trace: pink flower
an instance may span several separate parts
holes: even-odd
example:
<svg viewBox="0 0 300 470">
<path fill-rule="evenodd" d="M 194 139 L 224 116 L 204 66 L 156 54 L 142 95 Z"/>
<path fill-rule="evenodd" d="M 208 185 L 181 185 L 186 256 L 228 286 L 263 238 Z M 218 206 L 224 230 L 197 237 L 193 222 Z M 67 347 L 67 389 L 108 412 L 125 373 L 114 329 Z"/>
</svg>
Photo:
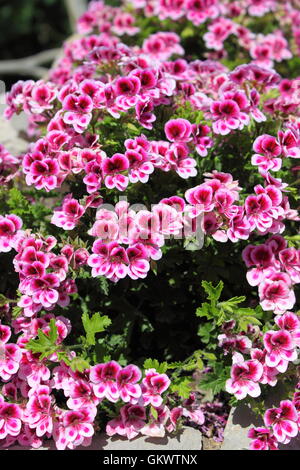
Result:
<svg viewBox="0 0 300 470">
<path fill-rule="evenodd" d="M 156 120 L 156 117 L 154 113 L 153 114 L 154 106 L 150 99 L 140 100 L 136 105 L 136 117 L 138 121 L 143 127 L 147 129 L 152 130 L 153 126 L 153 122 L 157 121 Z"/>
<path fill-rule="evenodd" d="M 129 96 L 135 96 L 139 93 L 141 85 L 141 83 L 138 77 L 133 75 L 134 76 L 122 77 L 117 79 L 115 83 L 115 87 L 116 95 L 118 96 L 122 95 Z"/>
<path fill-rule="evenodd" d="M 272 46 L 271 44 L 267 42 L 261 43 L 257 41 L 253 41 L 253 42 L 250 49 L 250 54 L 253 59 L 255 59 L 255 63 L 261 67 L 266 68 L 271 68 L 273 67 L 273 63 Z"/>
<path fill-rule="evenodd" d="M 3 325 L 0 322 L 0 343 L 4 344 L 7 343 L 11 336 L 11 330 L 9 326 Z"/>
<path fill-rule="evenodd" d="M 102 164 L 102 168 L 103 174 L 105 178 L 105 184 L 107 188 L 111 189 L 116 188 L 121 191 L 124 191 L 128 185 L 128 177 L 123 174 L 125 172 L 129 169 L 129 160 L 125 155 L 117 153 L 110 158 L 105 158 Z"/>
<path fill-rule="evenodd" d="M 300 251 L 295 248 L 287 248 L 285 249 L 280 251 L 279 256 L 279 260 L 283 268 L 289 275 L 293 283 L 298 284 L 296 283 L 300 283 Z"/>
<path fill-rule="evenodd" d="M 101 399 L 105 397 L 110 401 L 115 402 L 119 400 L 120 394 L 118 386 L 116 381 L 118 373 L 122 368 L 116 361 L 111 361 L 105 364 L 99 364 L 91 368 L 89 377 L 92 384 L 93 389 L 95 396 Z"/>
<path fill-rule="evenodd" d="M 273 431 L 274 435 L 278 442 L 281 442 L 286 444 L 294 437 L 298 434 L 298 427 L 297 423 L 298 419 L 298 414 L 296 408 L 290 400 L 285 400 L 280 402 L 280 406 L 278 408 L 274 408 L 268 409 L 265 413 L 264 417 L 264 421 L 266 426 L 272 426 Z"/>
<path fill-rule="evenodd" d="M 125 154 L 129 161 L 130 166 L 129 173 L 129 179 L 131 183 L 136 183 L 139 181 L 143 183 L 147 183 L 149 179 L 149 175 L 154 172 L 154 166 L 149 160 L 148 155 L 144 152 L 140 152 L 133 150 L 127 150 Z"/>
<path fill-rule="evenodd" d="M 119 370 L 117 374 L 116 379 L 118 390 L 121 398 L 125 403 L 129 402 L 132 403 L 136 403 L 141 395 L 142 394 L 140 386 L 136 383 L 141 380 L 142 375 L 140 370 L 134 365 L 129 365 L 124 368 Z"/>
<path fill-rule="evenodd" d="M 267 352 L 265 360 L 267 366 L 272 367 L 277 367 L 281 360 L 286 361 L 293 361 L 297 359 L 297 353 L 295 348 L 295 344 L 291 335 L 287 330 L 283 330 L 275 331 L 269 330 L 271 331 L 266 332 L 263 339 L 264 341 L 264 346 Z"/>
<path fill-rule="evenodd" d="M 88 232 L 91 236 L 99 238 L 102 240 L 109 241 L 117 240 L 119 235 L 119 223 L 117 215 L 113 212 L 105 209 L 101 209 L 101 210 L 97 212 L 96 221 L 93 226 L 91 230 Z"/>
<path fill-rule="evenodd" d="M 17 240 L 17 233 L 22 227 L 22 221 L 17 215 L 11 214 L 12 215 L 0 216 L 0 252 L 9 252 L 13 248 L 15 248 L 15 244 Z"/>
<path fill-rule="evenodd" d="M 35 114 L 40 114 L 47 110 L 51 110 L 54 106 L 53 102 L 57 96 L 57 90 L 53 84 L 49 82 L 47 83 L 43 82 L 43 80 L 40 80 L 34 85 L 31 91 L 31 98 L 28 103 L 30 108 L 30 111 Z"/>
<path fill-rule="evenodd" d="M 291 335 L 292 339 L 294 342 L 296 346 L 300 347 L 300 320 L 299 316 L 291 312 L 286 312 L 286 313 L 282 315 L 278 315 L 275 320 L 276 324 L 282 329 L 288 331 Z"/>
<path fill-rule="evenodd" d="M 170 32 L 159 32 L 150 36 L 144 41 L 142 50 L 149 56 L 159 60 L 166 60 L 174 54 L 182 55 L 184 52 L 183 48 L 180 45 L 180 38 L 177 34 Z"/>
<path fill-rule="evenodd" d="M 264 194 L 260 194 L 258 195 L 251 195 L 246 198 L 245 203 L 245 210 L 248 221 L 252 230 L 256 229 L 261 232 L 264 232 L 271 227 L 273 222 L 271 214 L 272 205 L 272 201 L 268 195 Z"/>
<path fill-rule="evenodd" d="M 189 157 L 189 150 L 185 143 L 175 143 L 171 145 L 169 150 L 166 156 L 171 165 L 171 169 L 176 171 L 178 175 L 182 178 L 186 179 L 190 177 L 193 177 L 197 175 L 197 171 L 196 169 L 197 163 L 195 159 Z"/>
<path fill-rule="evenodd" d="M 73 230 L 78 223 L 80 219 L 83 215 L 86 209 L 81 205 L 79 203 L 76 199 L 72 198 L 72 194 L 65 197 L 63 202 L 62 207 L 55 209 L 51 221 L 51 223 L 66 230 Z"/>
<path fill-rule="evenodd" d="M 247 272 L 247 280 L 251 286 L 255 286 L 260 284 L 264 278 L 264 272 L 270 272 L 270 268 L 274 266 L 275 259 L 272 251 L 269 245 L 264 244 L 258 246 L 248 245 L 243 252 L 243 258 L 247 266 L 255 265 L 256 267 Z"/>
<path fill-rule="evenodd" d="M 183 415 L 183 407 L 176 407 L 170 410 L 170 424 L 168 424 L 167 428 L 168 432 L 173 432 L 177 428 L 179 420 Z"/>
<path fill-rule="evenodd" d="M 208 31 L 203 36 L 207 47 L 214 50 L 219 51 L 225 48 L 223 46 L 225 40 L 227 39 L 229 35 L 235 32 L 234 24 L 231 20 L 221 17 L 211 23 L 208 27 Z"/>
<path fill-rule="evenodd" d="M 157 219 L 159 224 L 158 226 L 158 230 L 161 234 L 166 235 L 171 235 L 171 234 L 175 235 L 179 234 L 181 229 L 183 225 L 181 215 L 177 210 L 169 205 L 165 205 L 160 203 L 161 204 L 154 205 L 152 209 L 152 213 Z"/>
<path fill-rule="evenodd" d="M 150 422 L 144 426 L 141 430 L 141 434 L 152 437 L 164 437 L 165 435 L 165 426 L 170 416 L 170 411 L 168 407 L 163 405 L 155 409 L 157 413 L 157 418 L 150 417 Z"/>
<path fill-rule="evenodd" d="M 257 16 L 262 16 L 268 12 L 275 7 L 275 2 L 272 0 L 249 0 L 247 1 L 248 7 L 248 11 L 250 15 Z"/>
<path fill-rule="evenodd" d="M 192 213 L 196 216 L 203 212 L 210 212 L 214 209 L 213 194 L 213 190 L 211 186 L 205 183 L 193 188 L 188 190 L 185 195 L 186 200 L 193 206 L 195 206 Z"/>
<path fill-rule="evenodd" d="M 194 124 L 192 127 L 193 131 L 193 142 L 195 146 L 197 152 L 201 157 L 205 157 L 208 153 L 208 149 L 212 147 L 213 145 L 213 141 L 208 135 L 211 131 L 210 127 L 206 125 L 198 125 Z"/>
<path fill-rule="evenodd" d="M 18 436 L 18 444 L 21 446 L 28 447 L 32 447 L 33 449 L 37 449 L 41 447 L 43 442 L 43 440 L 38 437 L 37 436 L 34 429 L 32 429 L 26 424 L 25 423 L 20 433 Z"/>
<path fill-rule="evenodd" d="M 50 307 L 58 301 L 59 295 L 57 289 L 60 284 L 59 278 L 54 274 L 50 273 L 38 278 L 32 279 L 29 287 L 27 293 L 32 296 L 32 299 L 34 303 L 43 305 L 46 309 Z"/>
<path fill-rule="evenodd" d="M 80 134 L 84 132 L 88 126 L 92 118 L 93 103 L 91 98 L 87 95 L 81 95 L 71 94 L 67 95 L 63 101 L 63 109 L 66 111 L 63 116 L 63 119 L 66 124 L 71 124 L 76 132 L 80 133 Z"/>
<path fill-rule="evenodd" d="M 23 360 L 20 367 L 18 374 L 19 378 L 26 381 L 30 387 L 35 388 L 41 384 L 41 382 L 47 382 L 50 378 L 50 370 L 46 366 L 46 365 L 41 362 L 36 362 L 29 359 L 28 362 L 23 356 Z"/>
<path fill-rule="evenodd" d="M 49 394 L 49 387 L 41 387 L 36 389 L 34 394 L 29 397 L 24 414 L 25 423 L 26 421 L 30 428 L 36 430 L 36 436 L 41 437 L 48 433 L 52 433 L 53 429 L 52 404 L 52 400 Z"/>
<path fill-rule="evenodd" d="M 278 363 L 277 367 L 270 367 L 266 365 L 265 360 L 267 352 L 265 349 L 263 350 L 256 348 L 252 349 L 250 354 L 252 359 L 257 360 L 263 365 L 263 373 L 259 381 L 262 384 L 267 384 L 271 386 L 275 386 L 277 382 L 277 376 L 279 372 L 284 372 L 287 367 L 287 361 L 282 360 Z"/>
<path fill-rule="evenodd" d="M 253 439 L 250 445 L 250 449 L 258 451 L 259 450 L 265 451 L 268 450 L 277 450 L 278 447 L 277 440 L 270 429 L 263 427 L 259 427 L 255 428 L 251 428 L 248 433 L 248 438 Z"/>
<path fill-rule="evenodd" d="M 210 109 L 212 116 L 214 120 L 213 125 L 213 129 L 216 134 L 227 135 L 233 130 L 237 129 L 241 129 L 249 122 L 249 118 L 247 114 L 241 112 L 238 104 L 235 100 L 231 99 L 227 99 L 223 101 L 217 101 L 213 102 Z"/>
<path fill-rule="evenodd" d="M 227 232 L 228 238 L 233 242 L 237 242 L 239 239 L 246 240 L 249 238 L 250 232 L 250 225 L 247 219 L 244 214 L 244 210 L 243 207 L 238 207 L 235 213 L 230 217 L 229 228 Z"/>
<path fill-rule="evenodd" d="M 93 252 L 94 254 L 90 256 L 88 260 L 88 264 L 92 269 L 92 276 L 96 277 L 100 275 L 104 275 L 110 279 L 115 282 L 122 278 L 126 277 L 128 273 L 128 266 L 129 262 L 127 254 L 125 248 L 121 247 L 117 242 L 112 242 L 105 244 L 101 240 L 97 240 L 93 246 Z"/>
<path fill-rule="evenodd" d="M 19 369 L 22 356 L 22 351 L 20 347 L 15 344 L 10 343 L 6 344 L 4 343 L 0 343 L 0 377 L 5 381 L 10 380 L 11 376 L 17 373 Z"/>
<path fill-rule="evenodd" d="M 131 14 L 123 12 L 122 12 L 118 14 L 117 14 L 115 18 L 114 18 L 112 30 L 115 34 L 120 35 L 126 34 L 130 36 L 132 36 L 136 34 L 140 31 L 140 29 L 136 27 L 134 27 L 134 23 L 135 19 Z"/>
<path fill-rule="evenodd" d="M 281 168 L 282 160 L 277 156 L 281 155 L 282 151 L 281 145 L 279 144 L 275 138 L 269 135 L 260 135 L 255 141 L 253 145 L 253 150 L 258 153 L 253 156 L 251 161 L 253 165 L 257 165 L 261 169 L 265 171 L 271 170 L 273 171 L 277 171 Z"/>
<path fill-rule="evenodd" d="M 192 131 L 192 126 L 190 122 L 188 120 L 179 118 L 179 119 L 172 120 L 168 121 L 166 125 L 165 126 L 165 132 L 168 140 L 172 142 L 189 142 Z"/>
<path fill-rule="evenodd" d="M 14 436 L 14 437 L 18 436 L 21 430 L 22 422 L 21 420 L 22 416 L 21 408 L 17 404 L 3 403 L 0 402 L 0 440 L 4 439 L 8 436 Z"/>
<path fill-rule="evenodd" d="M 291 282 L 289 276 L 283 273 L 273 273 L 268 276 L 259 286 L 260 303 L 264 311 L 265 310 L 273 310 L 277 314 L 283 313 L 288 310 L 292 309 L 296 301 L 294 292 L 291 288 Z"/>
<path fill-rule="evenodd" d="M 62 449 L 67 446 L 73 448 L 83 444 L 87 439 L 90 444 L 90 439 L 94 434 L 94 430 L 93 423 L 96 413 L 96 408 L 88 408 L 83 408 L 79 410 L 74 410 L 65 412 L 62 419 L 63 435 L 66 441 L 63 447 L 62 436 L 60 436 L 60 442 L 59 449 L 63 450 Z"/>
<path fill-rule="evenodd" d="M 183 16 L 185 12 L 185 8 L 186 0 L 159 0 L 159 17 L 162 21 L 163 20 L 167 18 L 171 18 L 172 20 L 176 20 Z"/>
<path fill-rule="evenodd" d="M 58 187 L 60 182 L 59 177 L 60 170 L 59 165 L 56 159 L 52 158 L 44 158 L 42 154 L 38 153 L 26 155 L 23 160 L 23 170 L 26 175 L 26 182 L 29 186 L 34 185 L 38 189 L 44 189 L 48 192 Z"/>
<path fill-rule="evenodd" d="M 136 437 L 141 431 L 145 424 L 146 414 L 145 410 L 142 406 L 136 405 L 127 404 L 120 409 L 120 417 L 112 420 L 108 422 L 106 429 L 107 434 L 110 436 L 117 434 L 122 436 L 126 436 L 130 440 Z"/>
<path fill-rule="evenodd" d="M 143 401 L 145 405 L 150 404 L 155 407 L 160 407 L 164 399 L 160 396 L 164 392 L 169 388 L 171 382 L 166 374 L 160 374 L 154 369 L 148 369 L 145 373 L 145 377 L 142 382 L 142 391 Z"/>
<path fill-rule="evenodd" d="M 1 144 L 0 145 L 0 185 L 5 184 L 16 176 L 20 162 L 20 158 L 16 157 L 15 157 L 9 153 L 5 147 Z"/>
<path fill-rule="evenodd" d="M 260 387 L 258 383 L 263 373 L 263 367 L 261 363 L 256 360 L 252 360 L 244 361 L 243 356 L 239 353 L 235 353 L 233 357 L 233 364 L 231 370 L 231 378 L 226 381 L 226 391 L 230 393 L 234 394 L 237 399 L 240 400 L 244 398 L 248 395 L 252 397 L 258 397 L 261 392 Z"/>
<path fill-rule="evenodd" d="M 132 279 L 136 280 L 140 278 L 145 279 L 150 269 L 150 264 L 148 260 L 148 254 L 146 248 L 140 243 L 138 243 L 129 247 L 126 251 L 128 257 L 129 263 L 129 267 L 128 274 Z"/>
<path fill-rule="evenodd" d="M 295 135 L 295 133 L 290 130 L 287 130 L 284 132 L 280 130 L 278 132 L 278 140 L 281 146 L 282 152 L 282 153 L 285 157 L 296 158 L 300 158 L 299 139 L 300 138 Z"/>
<path fill-rule="evenodd" d="M 191 21 L 197 26 L 205 22 L 209 18 L 215 18 L 219 14 L 218 1 L 216 0 L 187 0 L 186 8 L 187 10 L 187 18 Z"/>
</svg>

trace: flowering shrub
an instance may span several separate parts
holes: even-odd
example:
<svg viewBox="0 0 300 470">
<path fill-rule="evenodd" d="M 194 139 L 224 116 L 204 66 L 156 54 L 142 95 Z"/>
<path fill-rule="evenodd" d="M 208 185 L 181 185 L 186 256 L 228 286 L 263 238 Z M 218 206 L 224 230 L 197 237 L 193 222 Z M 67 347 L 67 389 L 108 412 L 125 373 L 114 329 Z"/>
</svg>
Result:
<svg viewBox="0 0 300 470">
<path fill-rule="evenodd" d="M 300 156 L 300 84 L 296 73 L 300 44 L 300 16 L 296 1 L 132 0 L 116 8 L 94 0 L 78 23 L 79 37 L 65 43 L 63 55 L 44 81 L 18 81 L 7 95 L 6 119 L 25 111 L 29 121 L 27 154 L 13 157 L 2 145 L 0 149 L 1 186 L 0 249 L 7 275 L 3 276 L 0 316 L 0 444 L 4 447 L 17 443 L 39 448 L 46 439 L 53 438 L 58 449 L 89 446 L 94 433 L 105 426 L 107 434 L 125 436 L 130 440 L 138 435 L 162 436 L 187 423 L 220 440 L 227 413 L 224 390 L 232 394 L 231 404 L 246 398 L 264 417 L 265 427 L 253 428 L 249 434 L 254 449 L 275 449 L 298 434 L 299 384 L 293 396 L 288 394 L 297 383 L 297 349 L 300 345 L 300 323 L 295 296 L 300 279 L 300 261 L 297 202 L 297 160 Z M 285 399 L 264 413 L 264 397 L 281 380 L 289 390 Z M 214 403 L 200 403 L 204 389 L 216 395 Z M 207 301 L 198 286 L 201 282 Z"/>
</svg>

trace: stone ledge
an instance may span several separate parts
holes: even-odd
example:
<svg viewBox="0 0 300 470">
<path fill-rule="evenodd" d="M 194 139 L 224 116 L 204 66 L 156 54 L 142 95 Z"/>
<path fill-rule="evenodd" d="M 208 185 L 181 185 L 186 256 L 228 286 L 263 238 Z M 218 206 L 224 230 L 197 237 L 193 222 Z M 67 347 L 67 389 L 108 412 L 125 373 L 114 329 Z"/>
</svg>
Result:
<svg viewBox="0 0 300 470">
<path fill-rule="evenodd" d="M 202 449 L 202 434 L 196 429 L 189 427 L 184 427 L 182 431 L 175 436 L 166 436 L 162 438 L 144 436 L 138 437 L 130 441 L 121 437 L 113 437 L 111 438 L 104 434 L 101 434 L 94 437 L 91 447 L 79 447 L 75 450 L 93 450 L 97 451 L 101 450 L 110 451 L 121 451 L 130 450 L 134 451 L 145 450 L 165 450 L 180 451 L 189 450 L 198 451 Z M 5 450 L 11 451 L 26 450 L 36 450 L 29 447 L 12 446 Z M 57 450 L 53 441 L 49 441 L 49 445 L 43 447 L 37 450 Z"/>
</svg>

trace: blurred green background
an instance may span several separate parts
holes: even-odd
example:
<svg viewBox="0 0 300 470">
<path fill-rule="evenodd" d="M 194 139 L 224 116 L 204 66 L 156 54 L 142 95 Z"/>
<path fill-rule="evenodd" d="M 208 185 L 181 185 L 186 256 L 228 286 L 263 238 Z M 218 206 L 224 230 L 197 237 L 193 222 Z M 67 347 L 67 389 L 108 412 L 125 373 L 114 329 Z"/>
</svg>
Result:
<svg viewBox="0 0 300 470">
<path fill-rule="evenodd" d="M 0 61 L 9 60 L 26 57 L 48 49 L 61 47 L 64 40 L 73 32 L 65 0 L 0 0 Z M 22 78 L 20 75 L 5 75 L 5 81 L 9 89 L 14 82 Z M 121 4 L 120 0 L 106 0 L 106 3 L 115 6 Z"/>
<path fill-rule="evenodd" d="M 67 36 L 71 34 L 71 27 L 64 0 L 0 0 L 0 60 L 10 60 L 25 57 L 47 49 L 61 47 L 62 43 Z M 20 76 L 6 76 L 5 79 L 8 87 L 21 77 Z"/>
</svg>

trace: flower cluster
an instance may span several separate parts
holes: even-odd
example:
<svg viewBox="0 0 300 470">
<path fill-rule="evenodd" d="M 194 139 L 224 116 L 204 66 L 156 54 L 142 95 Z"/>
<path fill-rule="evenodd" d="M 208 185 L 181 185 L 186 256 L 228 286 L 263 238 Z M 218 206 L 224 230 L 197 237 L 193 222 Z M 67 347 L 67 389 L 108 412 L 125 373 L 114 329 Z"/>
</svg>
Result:
<svg viewBox="0 0 300 470">
<path fill-rule="evenodd" d="M 69 305 L 70 301 L 69 295 L 76 292 L 76 287 L 75 282 L 71 279 L 67 279 L 67 275 L 69 268 L 69 264 L 73 256 L 77 257 L 72 247 L 70 253 L 67 246 L 62 249 L 58 256 L 52 251 L 58 241 L 54 237 L 50 236 L 45 238 L 36 236 L 22 230 L 22 220 L 13 214 L 1 217 L 0 224 L 0 246 L 2 252 L 7 252 L 13 249 L 17 252 L 13 262 L 15 271 L 19 276 L 19 292 L 22 294 L 17 305 L 22 308 L 25 317 L 31 317 L 36 315 L 41 309 L 52 310 L 57 304 L 63 307 Z M 84 253 L 79 249 L 82 258 L 84 259 Z"/>
<path fill-rule="evenodd" d="M 277 314 L 281 314 L 288 310 L 292 309 L 295 303 L 295 295 L 293 289 L 293 285 L 300 283 L 300 251 L 293 247 L 288 247 L 285 239 L 279 235 L 274 235 L 267 240 L 264 244 L 258 245 L 248 245 L 243 252 L 243 258 L 249 270 L 247 273 L 247 280 L 251 286 L 259 286 L 259 294 L 261 306 L 265 310 L 270 310 Z"/>
<path fill-rule="evenodd" d="M 140 433 L 152 436 L 164 436 L 166 431 L 171 432 L 176 429 L 182 417 L 186 417 L 196 424 L 203 424 L 204 416 L 200 408 L 189 403 L 184 407 L 170 409 L 163 404 L 163 395 L 170 386 L 170 380 L 166 374 L 160 374 L 154 369 L 146 370 L 143 380 L 141 370 L 135 364 L 122 367 L 115 361 L 99 364 L 86 369 L 81 373 L 75 372 L 63 362 L 49 369 L 45 361 L 26 349 L 26 344 L 41 331 L 45 334 L 49 334 L 49 322 L 54 319 L 58 333 L 57 343 L 59 346 L 70 332 L 71 324 L 65 317 L 48 314 L 42 318 L 28 323 L 15 322 L 15 330 L 23 331 L 16 344 L 9 343 L 11 328 L 0 324 L 0 335 L 2 352 L 0 364 L 0 374 L 4 384 L 0 398 L 0 441 L 3 448 L 16 443 L 39 448 L 45 439 L 53 437 L 58 450 L 73 449 L 79 446 L 89 446 L 95 431 L 95 420 L 97 413 L 97 406 L 105 399 L 113 403 L 120 401 L 125 403 L 120 410 L 120 417 L 109 422 L 107 426 L 107 435 L 126 435 L 130 440 Z M 65 409 L 57 399 L 57 391 L 61 391 L 65 399 Z M 48 358 L 54 366 L 58 360 L 57 353 Z M 157 416 L 152 414 L 155 408 Z M 70 351 L 70 356 L 75 355 Z"/>
<path fill-rule="evenodd" d="M 242 346 L 237 342 L 232 344 L 232 338 L 237 337 L 232 332 L 235 323 L 228 325 L 226 333 L 222 335 L 220 346 L 227 348 L 230 341 L 233 353 L 233 364 L 231 370 L 231 376 L 226 383 L 226 390 L 234 395 L 239 400 L 244 399 L 247 395 L 257 398 L 261 393 L 261 385 L 275 386 L 278 380 L 278 375 L 286 372 L 290 363 L 297 360 L 300 341 L 300 317 L 292 312 L 287 312 L 281 315 L 277 315 L 275 319 L 276 329 L 270 330 L 263 334 L 256 331 L 251 340 L 248 333 L 245 337 L 243 354 L 250 354 L 250 359 L 245 360 L 242 354 L 236 351 Z M 267 409 L 264 415 L 264 423 L 266 427 L 253 428 L 249 432 L 248 438 L 252 439 L 251 448 L 255 450 L 272 450 L 277 449 L 278 443 L 287 444 L 298 434 L 299 412 L 299 407 L 297 402 L 298 392 L 296 392 L 294 401 L 287 400 L 281 401 L 279 407 Z"/>
<path fill-rule="evenodd" d="M 229 249 L 235 254 L 240 244 L 250 240 L 242 255 L 248 271 L 247 279 L 250 286 L 258 286 L 262 322 L 267 318 L 268 327 L 260 330 L 257 323 L 240 330 L 221 302 L 212 305 L 212 316 L 220 310 L 221 323 L 227 317 L 218 340 L 226 361 L 230 352 L 234 361 L 225 389 L 239 399 L 260 397 L 263 385 L 273 386 L 297 359 L 300 342 L 300 317 L 291 311 L 296 304 L 295 290 L 300 281 L 300 251 L 283 237 L 288 224 L 295 226 L 300 219 L 292 204 L 298 199 L 290 176 L 300 168 L 291 166 L 300 155 L 300 87 L 298 78 L 283 78 L 274 68 L 292 58 L 296 46 L 300 49 L 300 16 L 296 2 L 265 0 L 222 1 L 218 0 L 124 0 L 122 7 L 114 8 L 101 1 L 90 1 L 88 10 L 78 21 L 79 35 L 64 45 L 63 54 L 44 80 L 20 80 L 7 95 L 6 119 L 25 111 L 29 121 L 30 144 L 25 155 L 14 157 L 0 144 L 0 185 L 6 189 L 18 185 L 31 202 L 50 193 L 53 212 L 34 233 L 21 201 L 0 199 L 6 209 L 0 217 L 0 253 L 14 252 L 13 266 L 17 279 L 13 299 L 1 299 L 1 311 L 12 326 L 0 325 L 0 443 L 4 448 L 15 443 L 39 448 L 45 439 L 54 438 L 58 450 L 89 445 L 98 428 L 101 403 L 107 399 L 115 417 L 105 424 L 108 435 L 120 435 L 132 439 L 138 435 L 161 436 L 176 430 L 181 423 L 190 423 L 200 429 L 209 429 L 213 419 L 217 419 L 219 439 L 224 421 L 217 404 L 200 405 L 193 393 L 182 402 L 171 390 L 172 379 L 158 367 L 139 367 L 98 351 L 105 343 L 100 343 L 92 354 L 95 334 L 105 330 L 94 315 L 91 320 L 86 312 L 82 317 L 87 339 L 78 334 L 77 319 L 61 311 L 69 306 L 72 294 L 77 294 L 79 308 L 87 310 L 87 304 L 74 280 L 101 277 L 104 286 L 107 279 L 115 283 L 127 277 L 126 282 L 144 280 L 167 250 L 167 239 L 186 240 L 199 247 L 204 235 L 218 257 L 218 242 L 236 244 Z M 295 392 L 294 400 L 283 400 L 278 407 L 266 410 L 263 427 L 252 429 L 249 434 L 254 449 L 273 449 L 298 434 L 299 391 Z M 277 24 L 266 34 L 252 32 L 253 19 L 269 13 Z M 200 61 L 188 48 L 191 33 L 204 43 Z M 69 336 L 74 325 L 77 344 L 72 346 Z M 233 66 L 230 56 L 233 43 L 237 51 Z M 36 345 L 51 348 L 44 355 Z M 215 355 L 210 352 L 201 356 L 209 361 Z M 275 313 L 274 329 L 268 322 Z M 163 21 L 162 31 L 157 30 L 158 21 Z M 131 201 L 144 203 L 131 205 L 127 201 L 127 194 Z M 126 332 L 132 333 L 132 325 L 126 324 Z M 134 316 L 143 317 L 137 306 Z M 246 172 L 236 179 L 240 167 Z M 11 303 L 17 304 L 11 317 Z"/>
</svg>

